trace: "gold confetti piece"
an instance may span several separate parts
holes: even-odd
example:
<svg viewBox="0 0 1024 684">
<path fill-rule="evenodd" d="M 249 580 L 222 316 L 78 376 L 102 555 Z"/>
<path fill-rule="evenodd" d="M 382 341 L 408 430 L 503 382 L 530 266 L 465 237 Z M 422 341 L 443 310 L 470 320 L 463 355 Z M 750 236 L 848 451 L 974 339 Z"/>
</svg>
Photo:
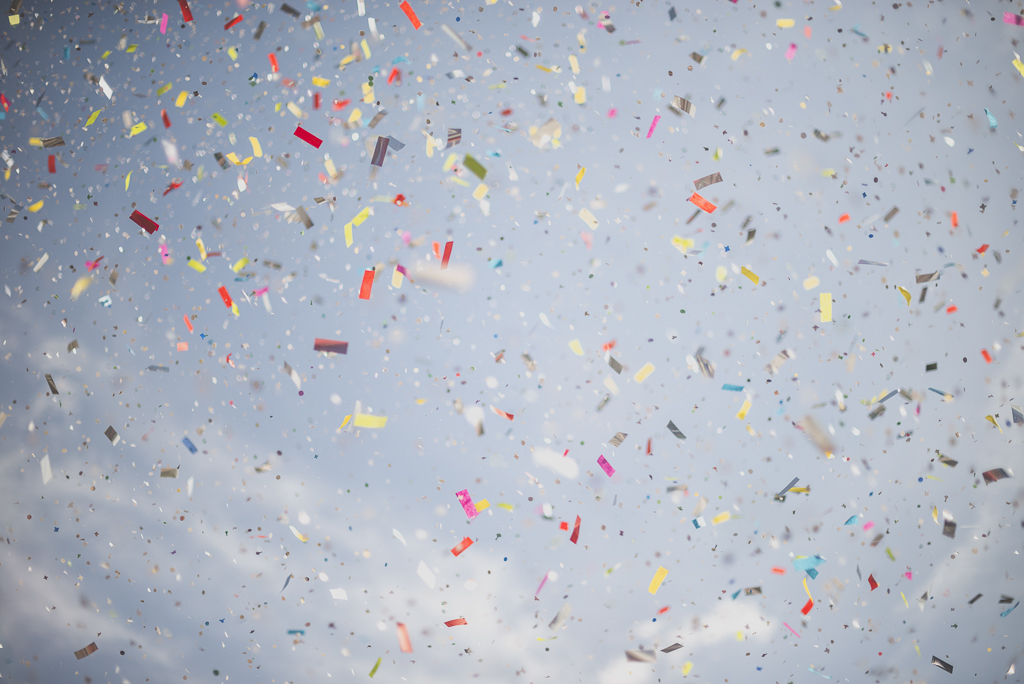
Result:
<svg viewBox="0 0 1024 684">
<path fill-rule="evenodd" d="M 313 85 L 319 87 L 329 87 L 331 83 L 330 79 L 319 77 L 313 77 L 312 80 Z"/>
<path fill-rule="evenodd" d="M 638 383 L 641 383 L 654 372 L 655 368 L 654 365 L 648 362 L 633 376 L 633 380 Z"/>
<path fill-rule="evenodd" d="M 415 399 L 417 405 L 423 405 L 426 401 L 426 399 L 425 398 L 421 398 L 419 399 Z"/>
<path fill-rule="evenodd" d="M 132 44 L 131 46 L 130 44 L 126 50 L 126 53 L 134 53 L 136 50 L 138 46 L 137 44 Z"/>
<path fill-rule="evenodd" d="M 599 223 L 596 217 L 586 208 L 582 208 L 579 213 L 579 217 L 593 230 L 597 230 Z"/>
<path fill-rule="evenodd" d="M 820 309 L 820 322 L 832 322 L 832 298 L 831 293 L 820 293 L 819 297 Z"/>
<path fill-rule="evenodd" d="M 36 213 L 41 210 L 44 204 L 44 200 L 40 200 L 27 208 L 30 213 Z"/>
<path fill-rule="evenodd" d="M 401 287 L 404 279 L 403 275 L 396 266 L 393 271 L 391 282 L 392 287 L 396 288 L 396 289 Z"/>
<path fill-rule="evenodd" d="M 755 285 L 759 284 L 759 277 L 754 273 L 745 267 L 741 267 L 741 273 L 752 281 Z"/>
<path fill-rule="evenodd" d="M 937 507 L 933 507 L 932 516 L 935 523 L 938 524 L 938 514 Z"/>
<path fill-rule="evenodd" d="M 1000 427 L 998 423 L 992 415 L 986 415 L 984 418 L 990 422 L 999 429 L 1000 433 L 1002 433 L 1001 427 Z"/>
<path fill-rule="evenodd" d="M 904 603 L 905 603 L 905 607 L 909 608 L 909 605 L 905 596 L 903 592 L 901 590 L 900 594 L 903 599 Z"/>
<path fill-rule="evenodd" d="M 370 414 L 356 414 L 354 423 L 356 427 L 362 427 L 374 429 L 385 428 L 388 418 L 385 416 L 381 416 Z"/>
<path fill-rule="evenodd" d="M 175 107 L 179 108 L 183 107 L 187 99 L 188 95 L 188 91 L 181 91 L 177 97 L 175 103 Z"/>
<path fill-rule="evenodd" d="M 803 586 L 807 594 L 809 599 L 813 600 L 813 598 L 810 591 L 809 590 L 806 577 L 804 577 L 803 580 Z"/>
<path fill-rule="evenodd" d="M 224 156 L 229 160 L 236 165 L 241 165 L 241 161 L 238 159 L 237 155 L 233 152 L 229 152 Z"/>
<path fill-rule="evenodd" d="M 732 61 L 737 61 L 741 55 L 748 53 L 745 49 L 739 48 L 732 52 L 731 57 Z"/>
<path fill-rule="evenodd" d="M 776 19 L 776 26 L 779 28 L 791 28 L 795 26 L 795 21 L 792 19 Z"/>
<path fill-rule="evenodd" d="M 713 161 L 720 161 L 724 154 L 723 148 L 718 147 L 713 155 Z"/>
<path fill-rule="evenodd" d="M 71 299 L 76 300 L 93 282 L 91 276 L 84 276 L 78 279 L 71 290 Z"/>
<path fill-rule="evenodd" d="M 106 50 L 100 57 L 101 60 L 107 58 L 113 52 L 110 50 Z"/>
<path fill-rule="evenodd" d="M 132 126 L 129 137 L 134 137 L 134 136 L 147 130 L 147 126 L 145 122 L 141 122 Z"/>
<path fill-rule="evenodd" d="M 289 526 L 290 529 L 294 536 L 299 539 L 302 543 L 308 542 L 308 536 L 304 535 L 297 529 L 293 526 Z"/>
<path fill-rule="evenodd" d="M 809 493 L 810 491 L 809 487 L 792 487 L 788 492 L 797 493 Z"/>
<path fill-rule="evenodd" d="M 810 276 L 803 281 L 803 288 L 807 291 L 814 289 L 820 285 L 820 279 L 816 276 Z"/>
<path fill-rule="evenodd" d="M 1018 56 L 1011 64 L 1019 71 L 1022 76 L 1024 76 L 1024 64 Z"/>
<path fill-rule="evenodd" d="M 207 252 L 206 251 L 205 246 L 201 238 L 196 240 L 196 244 L 201 256 L 201 260 L 206 260 L 207 256 Z"/>
<path fill-rule="evenodd" d="M 715 516 L 712 520 L 712 525 L 717 525 L 725 522 L 731 519 L 731 515 L 729 511 L 725 511 Z"/>
<path fill-rule="evenodd" d="M 43 147 L 42 138 L 38 137 L 30 137 L 28 143 L 30 146 Z"/>
<path fill-rule="evenodd" d="M 890 560 L 894 561 L 896 560 L 895 556 L 892 551 L 891 548 L 887 547 L 886 549 L 886 553 Z"/>
<path fill-rule="evenodd" d="M 260 159 L 263 155 L 262 147 L 258 139 L 255 137 L 250 136 L 249 138 L 253 151 L 253 156 Z"/>
<path fill-rule="evenodd" d="M 578 75 L 580 71 L 579 63 L 577 57 L 574 55 L 569 55 L 569 62 L 571 67 L 572 73 Z"/>
<path fill-rule="evenodd" d="M 574 102 L 581 105 L 586 103 L 586 91 L 585 87 L 579 86 L 576 90 L 574 97 Z"/>
<path fill-rule="evenodd" d="M 478 500 L 480 501 L 475 502 L 475 506 L 478 513 L 490 507 L 488 500 L 484 499 Z"/>
<path fill-rule="evenodd" d="M 125 188 L 126 192 L 128 190 L 132 171 L 129 171 L 127 175 L 126 174 L 125 184 Z"/>
<path fill-rule="evenodd" d="M 908 306 L 910 305 L 911 296 L 910 292 L 901 286 L 897 286 L 898 291 L 902 294 L 906 301 Z"/>
<path fill-rule="evenodd" d="M 742 631 L 738 630 L 736 634 L 736 637 L 737 641 L 743 641 L 743 635 Z"/>
<path fill-rule="evenodd" d="M 742 420 L 745 418 L 752 405 L 751 401 L 748 399 L 746 399 L 743 404 L 740 410 L 736 415 L 736 418 Z"/>
<path fill-rule="evenodd" d="M 650 594 L 655 595 L 668 573 L 668 569 L 660 566 L 659 567 L 651 581 L 648 590 Z"/>
<path fill-rule="evenodd" d="M 207 270 L 205 265 L 194 259 L 188 261 L 189 268 L 190 267 L 201 274 Z"/>
<path fill-rule="evenodd" d="M 569 342 L 569 347 L 576 355 L 580 356 L 584 356 L 584 351 L 578 339 L 576 339 Z"/>
<path fill-rule="evenodd" d="M 339 428 L 339 430 L 343 428 L 347 425 L 351 418 L 351 414 L 345 416 L 343 420 L 343 422 Z"/>
<path fill-rule="evenodd" d="M 580 169 L 575 177 L 575 181 L 576 189 L 579 190 L 580 184 L 586 172 L 586 167 L 580 167 Z"/>
</svg>

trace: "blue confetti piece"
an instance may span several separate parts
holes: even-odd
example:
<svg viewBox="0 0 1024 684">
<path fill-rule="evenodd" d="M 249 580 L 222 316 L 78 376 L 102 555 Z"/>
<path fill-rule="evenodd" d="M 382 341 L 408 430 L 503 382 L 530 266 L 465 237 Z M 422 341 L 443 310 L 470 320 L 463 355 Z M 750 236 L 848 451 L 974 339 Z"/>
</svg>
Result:
<svg viewBox="0 0 1024 684">
<path fill-rule="evenodd" d="M 743 590 L 738 590 L 732 594 L 732 599 L 735 600 L 741 592 Z"/>
<path fill-rule="evenodd" d="M 743 387 L 739 385 L 724 384 L 721 390 L 737 392 L 742 391 Z"/>
<path fill-rule="evenodd" d="M 303 635 L 305 634 L 305 630 L 299 629 L 295 629 L 293 630 L 289 630 L 286 632 L 290 635 Z"/>
<path fill-rule="evenodd" d="M 808 575 L 812 580 L 817 578 L 818 574 L 820 573 L 813 568 L 806 571 Z"/>
<path fill-rule="evenodd" d="M 1000 615 L 1003 618 L 1007 617 L 1020 603 L 1019 601 L 1015 605 L 1008 609 L 1002 612 Z M 56 532 L 56 527 L 55 530 Z"/>
<path fill-rule="evenodd" d="M 990 128 L 992 130 L 996 130 L 998 124 L 996 119 L 993 114 L 986 107 L 984 110 L 989 122 Z"/>
<path fill-rule="evenodd" d="M 47 113 L 40 107 L 37 107 L 36 110 L 39 115 L 46 121 L 49 121 L 49 117 Z"/>
<path fill-rule="evenodd" d="M 795 558 L 793 561 L 794 567 L 799 571 L 804 571 L 812 569 L 825 562 L 824 559 L 816 555 L 817 556 Z"/>
<path fill-rule="evenodd" d="M 411 64 L 411 63 L 407 57 L 403 56 L 397 56 L 392 62 L 393 66 L 398 64 L 399 63 L 403 62 Z"/>
<path fill-rule="evenodd" d="M 497 259 L 490 262 L 489 266 L 491 267 L 489 268 L 495 269 L 500 267 L 504 264 L 503 263 L 501 259 Z"/>
<path fill-rule="evenodd" d="M 64 46 L 63 50 L 64 58 L 64 59 L 69 60 L 71 51 L 70 46 Z"/>
<path fill-rule="evenodd" d="M 197 453 L 197 449 L 188 437 L 185 438 L 183 438 L 182 442 L 190 452 L 194 454 Z"/>
<path fill-rule="evenodd" d="M 846 525 L 850 525 L 854 524 L 857 520 L 858 516 L 857 515 L 853 515 L 843 524 Z"/>
</svg>

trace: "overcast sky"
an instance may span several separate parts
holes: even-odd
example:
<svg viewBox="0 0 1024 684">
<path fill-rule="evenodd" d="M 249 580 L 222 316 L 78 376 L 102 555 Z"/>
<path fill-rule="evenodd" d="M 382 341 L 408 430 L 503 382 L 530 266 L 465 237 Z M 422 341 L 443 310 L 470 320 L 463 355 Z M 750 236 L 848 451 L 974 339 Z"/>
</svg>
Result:
<svg viewBox="0 0 1024 684">
<path fill-rule="evenodd" d="M 654 2 L 599 7 L 372 3 L 190 3 L 191 22 L 174 3 L 25 4 L 3 48 L 3 193 L 0 514 L 0 675 L 11 682 L 256 682 L 399 681 L 620 682 L 1021 681 L 1022 501 L 1020 458 L 1011 406 L 1022 404 L 1019 201 L 1023 139 L 1017 128 L 1024 68 L 1013 56 L 1024 36 L 1024 15 L 1011 3 L 706 3 L 699 9 Z M 315 339 L 347 342 L 347 353 L 315 351 Z M 324 142 L 318 149 L 296 135 L 296 125 Z"/>
</svg>

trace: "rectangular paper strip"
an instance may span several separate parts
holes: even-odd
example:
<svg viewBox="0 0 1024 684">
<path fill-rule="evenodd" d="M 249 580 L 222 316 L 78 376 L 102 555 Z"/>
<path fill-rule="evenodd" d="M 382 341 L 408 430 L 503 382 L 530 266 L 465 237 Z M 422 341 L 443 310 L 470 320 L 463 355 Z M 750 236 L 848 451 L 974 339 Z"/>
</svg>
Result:
<svg viewBox="0 0 1024 684">
<path fill-rule="evenodd" d="M 319 338 L 315 338 L 314 343 L 314 351 L 338 353 L 341 354 L 347 354 L 348 342 L 342 341 Z"/>
<path fill-rule="evenodd" d="M 705 199 L 695 191 L 688 200 L 707 213 L 713 213 L 717 207 Z"/>
<path fill-rule="evenodd" d="M 316 148 L 319 149 L 323 142 L 321 139 L 305 130 L 299 124 L 294 133 L 295 136 L 306 142 Z"/>
<path fill-rule="evenodd" d="M 370 300 L 375 271 L 373 268 L 365 269 L 359 293 L 359 298 L 365 300 Z"/>
<path fill-rule="evenodd" d="M 615 472 L 614 468 L 610 464 L 603 455 L 600 455 L 598 459 L 598 463 L 602 469 L 603 469 L 607 476 L 611 477 Z"/>
<path fill-rule="evenodd" d="M 667 576 L 668 572 L 666 568 L 660 566 L 651 581 L 648 590 L 651 595 L 656 594 L 666 576 Z"/>
<path fill-rule="evenodd" d="M 158 224 L 140 212 L 135 210 L 130 217 L 131 220 L 145 230 L 150 234 L 155 233 L 159 228 L 159 224 Z"/>
<path fill-rule="evenodd" d="M 820 293 L 820 322 L 832 322 L 832 297 L 831 293 Z"/>
<path fill-rule="evenodd" d="M 458 556 L 470 546 L 474 543 L 469 537 L 464 537 L 464 539 L 460 542 L 451 550 L 454 556 Z"/>
<path fill-rule="evenodd" d="M 475 518 L 478 514 L 478 512 L 471 498 L 468 493 L 468 490 L 460 490 L 456 495 L 466 514 L 469 519 Z"/>
</svg>

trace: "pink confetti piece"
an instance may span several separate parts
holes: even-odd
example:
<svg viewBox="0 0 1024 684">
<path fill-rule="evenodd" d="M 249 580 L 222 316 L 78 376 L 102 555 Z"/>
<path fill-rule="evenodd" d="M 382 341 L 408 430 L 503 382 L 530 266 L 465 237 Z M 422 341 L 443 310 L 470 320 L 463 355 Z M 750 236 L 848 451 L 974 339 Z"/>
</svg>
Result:
<svg viewBox="0 0 1024 684">
<path fill-rule="evenodd" d="M 589 233 L 581 232 L 581 238 L 588 250 L 592 249 L 592 243 L 593 245 L 592 237 Z"/>
<path fill-rule="evenodd" d="M 543 577 L 539 586 L 535 593 L 535 597 L 537 597 L 548 579 L 548 573 L 545 573 L 544 577 Z"/>
<path fill-rule="evenodd" d="M 164 265 L 170 264 L 169 249 L 166 244 L 161 244 L 159 249 L 160 249 L 161 258 Z"/>
<path fill-rule="evenodd" d="M 598 459 L 598 463 L 602 469 L 603 469 L 607 476 L 611 477 L 615 472 L 615 470 L 602 454 Z"/>
<path fill-rule="evenodd" d="M 869 522 L 863 525 L 863 530 L 866 531 L 870 530 L 874 527 L 874 523 L 869 521 Z"/>
<path fill-rule="evenodd" d="M 1004 12 L 1004 23 L 1013 24 L 1020 26 L 1024 26 L 1024 17 L 1014 14 L 1010 12 Z"/>
<path fill-rule="evenodd" d="M 907 571 L 909 572 L 904 573 L 904 575 L 908 580 L 912 580 L 913 575 L 912 571 Z"/>
<path fill-rule="evenodd" d="M 784 621 L 784 626 L 790 631 L 798 638 L 802 638 L 795 630 L 786 623 Z"/>
<path fill-rule="evenodd" d="M 396 269 L 397 269 L 399 273 L 406 277 L 410 277 L 409 276 L 407 269 L 403 266 L 399 264 L 396 264 Z"/>
<path fill-rule="evenodd" d="M 659 121 L 660 121 L 661 116 L 656 114 L 653 118 L 650 128 L 646 137 L 651 138 Z"/>
<path fill-rule="evenodd" d="M 475 518 L 478 514 L 478 512 L 471 498 L 468 494 L 468 490 L 460 490 L 456 495 L 466 514 L 469 519 Z"/>
<path fill-rule="evenodd" d="M 166 32 L 168 21 L 168 16 L 165 12 L 163 14 L 160 26 L 160 34 L 166 34 Z"/>
<path fill-rule="evenodd" d="M 614 118 L 617 114 L 617 110 L 616 108 L 613 108 L 609 109 L 607 114 L 608 118 Z"/>
<path fill-rule="evenodd" d="M 269 287 L 264 287 L 260 289 L 253 292 L 254 296 L 258 297 L 263 295 L 267 293 L 269 291 Z"/>
<path fill-rule="evenodd" d="M 795 43 L 791 43 L 785 54 L 786 59 L 791 61 L 795 56 L 797 50 L 797 46 Z"/>
<path fill-rule="evenodd" d="M 412 236 L 410 231 L 404 231 L 401 237 L 404 245 L 408 246 L 410 245 Z"/>
</svg>

